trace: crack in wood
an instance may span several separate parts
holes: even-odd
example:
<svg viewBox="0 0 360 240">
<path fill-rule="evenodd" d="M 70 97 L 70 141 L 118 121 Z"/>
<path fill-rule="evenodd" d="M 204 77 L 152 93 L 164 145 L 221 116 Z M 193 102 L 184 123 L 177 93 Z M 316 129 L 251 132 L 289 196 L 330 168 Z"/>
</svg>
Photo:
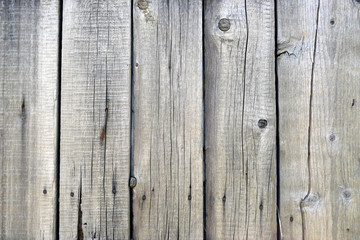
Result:
<svg viewBox="0 0 360 240">
<path fill-rule="evenodd" d="M 308 189 L 307 193 L 304 198 L 300 201 L 300 206 L 302 225 L 302 239 L 305 240 L 305 234 L 306 228 L 305 224 L 304 205 L 305 202 L 309 196 L 311 192 L 311 132 L 312 114 L 312 110 L 313 90 L 314 70 L 315 64 L 316 50 L 317 44 L 318 28 L 319 22 L 320 4 L 320 0 L 318 0 L 317 12 L 316 21 L 316 25 L 314 42 L 314 46 L 312 64 L 311 75 L 310 86 L 310 90 L 309 111 L 309 116 L 308 137 L 308 155 L 307 159 L 308 169 Z"/>
<path fill-rule="evenodd" d="M 77 238 L 78 240 L 82 240 L 84 239 L 84 235 L 82 225 L 82 211 L 81 207 L 82 201 L 82 172 L 80 172 L 80 185 L 79 189 L 78 206 L 78 215 L 77 232 Z"/>
<path fill-rule="evenodd" d="M 247 1 L 245 0 L 244 3 L 245 18 L 246 24 L 246 37 L 245 46 L 244 57 L 243 78 L 243 87 L 242 118 L 241 138 L 242 140 L 242 154 L 243 176 L 244 174 L 245 165 L 244 161 L 245 157 L 244 152 L 244 124 L 245 104 L 246 84 L 246 65 L 248 46 L 249 32 L 249 28 L 247 10 Z M 247 161 L 246 174 L 246 207 L 248 204 L 248 193 L 249 195 L 248 186 L 248 163 Z M 249 219 L 248 209 L 246 208 L 245 224 L 246 228 L 246 239 L 248 239 L 248 235 Z"/>
</svg>

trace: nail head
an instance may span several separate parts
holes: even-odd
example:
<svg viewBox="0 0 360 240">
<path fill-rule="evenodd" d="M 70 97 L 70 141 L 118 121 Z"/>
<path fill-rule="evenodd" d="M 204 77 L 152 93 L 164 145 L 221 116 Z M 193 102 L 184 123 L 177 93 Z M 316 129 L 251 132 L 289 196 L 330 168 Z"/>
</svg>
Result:
<svg viewBox="0 0 360 240">
<path fill-rule="evenodd" d="M 230 20 L 226 18 L 222 18 L 222 20 L 221 18 L 218 24 L 219 29 L 224 32 L 228 31 L 230 29 L 231 23 L 230 25 Z"/>
<path fill-rule="evenodd" d="M 259 128 L 263 128 L 261 129 L 266 128 L 267 124 L 268 124 L 266 119 L 260 119 L 258 122 L 258 124 Z"/>
<path fill-rule="evenodd" d="M 137 184 L 137 179 L 134 177 L 130 177 L 129 184 L 130 188 L 134 188 Z"/>
</svg>

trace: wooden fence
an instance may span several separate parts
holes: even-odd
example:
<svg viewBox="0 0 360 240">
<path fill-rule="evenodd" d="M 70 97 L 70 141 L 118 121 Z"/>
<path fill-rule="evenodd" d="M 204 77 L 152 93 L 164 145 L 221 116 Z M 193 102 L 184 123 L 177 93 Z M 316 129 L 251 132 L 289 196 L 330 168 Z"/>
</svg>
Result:
<svg viewBox="0 0 360 240">
<path fill-rule="evenodd" d="M 274 0 L 97 0 L 0 0 L 0 239 L 297 239 L 360 239 L 360 1 L 356 0 Z"/>
</svg>

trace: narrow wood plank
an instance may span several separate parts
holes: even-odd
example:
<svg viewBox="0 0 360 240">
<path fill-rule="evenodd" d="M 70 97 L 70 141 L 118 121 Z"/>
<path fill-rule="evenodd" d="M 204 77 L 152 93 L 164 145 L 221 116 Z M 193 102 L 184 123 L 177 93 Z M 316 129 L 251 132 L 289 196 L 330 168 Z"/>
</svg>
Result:
<svg viewBox="0 0 360 240">
<path fill-rule="evenodd" d="M 127 0 L 96 1 L 75 0 L 64 0 L 63 27 L 61 127 L 60 227 L 60 239 L 88 239 L 92 238 L 101 239 L 128 239 L 130 234 L 129 227 L 129 192 L 128 183 L 130 164 L 130 142 L 131 62 L 130 58 L 131 46 L 131 3 Z"/>
<path fill-rule="evenodd" d="M 248 0 L 236 1 L 227 0 L 223 1 L 217 1 L 207 0 L 205 6 L 205 133 L 206 167 L 206 233 L 207 239 L 276 239 L 277 230 L 276 217 L 276 123 L 274 47 L 274 2 L 269 0 L 263 1 Z"/>
<path fill-rule="evenodd" d="M 0 91 L 0 209 L 0 239 L 55 239 L 56 199 L 56 154 L 58 103 L 58 76 L 59 2 L 55 1 L 0 1 L 0 74 L 1 78 Z"/>
<path fill-rule="evenodd" d="M 134 151 L 134 175 L 139 181 L 133 192 L 134 228 L 134 239 L 203 239 L 203 136 L 202 77 L 202 0 L 196 0 L 192 1 L 138 0 L 134 2 Z"/>
<path fill-rule="evenodd" d="M 315 0 L 311 1 L 292 1 L 278 0 L 278 60 L 280 132 L 280 200 L 282 227 L 284 239 L 357 239 L 360 234 L 358 224 L 360 220 L 359 208 L 360 204 L 360 147 L 359 101 L 360 85 L 360 26 L 359 22 L 360 2 L 351 0 L 341 1 L 332 0 L 328 1 Z"/>
</svg>

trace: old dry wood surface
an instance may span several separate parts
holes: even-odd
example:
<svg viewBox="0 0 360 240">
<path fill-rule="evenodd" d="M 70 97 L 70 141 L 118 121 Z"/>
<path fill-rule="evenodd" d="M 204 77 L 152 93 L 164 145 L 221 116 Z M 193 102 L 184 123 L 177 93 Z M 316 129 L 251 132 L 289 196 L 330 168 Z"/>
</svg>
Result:
<svg viewBox="0 0 360 240">
<path fill-rule="evenodd" d="M 58 110 L 58 66 L 59 32 L 59 1 L 0 1 L 0 114 L 0 239 L 52 239 L 56 231 L 56 185 Z"/>
<path fill-rule="evenodd" d="M 277 5 L 278 27 L 278 78 L 280 149 L 280 212 L 284 239 L 358 239 L 360 235 L 359 223 L 360 219 L 360 139 L 359 135 L 360 129 L 359 121 L 360 111 L 359 105 L 360 81 L 360 1 L 324 1 L 320 0 L 304 1 L 292 1 L 280 0 Z"/>
<path fill-rule="evenodd" d="M 360 4 L 358 0 L 265 1 L 253 0 L 196 0 L 192 1 L 142 0 L 67 0 L 59 1 L 41 0 L 2 0 L 0 7 L 0 239 L 309 239 L 358 239 L 360 215 L 360 125 L 358 120 L 360 116 Z"/>
<path fill-rule="evenodd" d="M 133 190 L 133 213 L 134 239 L 201 239 L 203 235 L 203 119 L 202 93 L 202 4 L 202 0 L 184 1 L 172 1 L 154 0 L 150 2 L 144 1 L 134 2 L 134 77 L 133 81 L 134 87 L 134 149 L 133 153 L 134 167 L 134 176 L 137 180 L 137 185 Z"/>
<path fill-rule="evenodd" d="M 87 239 L 124 239 L 129 237 L 129 215 L 130 205 L 128 183 L 130 166 L 131 66 L 131 6 L 129 1 L 79 1 L 65 0 L 63 7 L 61 103 L 60 183 L 60 225 L 59 238 L 64 239 L 82 238 Z"/>
<path fill-rule="evenodd" d="M 205 10 L 205 130 L 206 168 L 206 211 L 207 215 L 206 228 L 206 236 L 210 239 L 275 239 L 277 234 L 276 209 L 276 118 L 275 84 L 274 1 L 258 1 L 206 1 Z"/>
</svg>

